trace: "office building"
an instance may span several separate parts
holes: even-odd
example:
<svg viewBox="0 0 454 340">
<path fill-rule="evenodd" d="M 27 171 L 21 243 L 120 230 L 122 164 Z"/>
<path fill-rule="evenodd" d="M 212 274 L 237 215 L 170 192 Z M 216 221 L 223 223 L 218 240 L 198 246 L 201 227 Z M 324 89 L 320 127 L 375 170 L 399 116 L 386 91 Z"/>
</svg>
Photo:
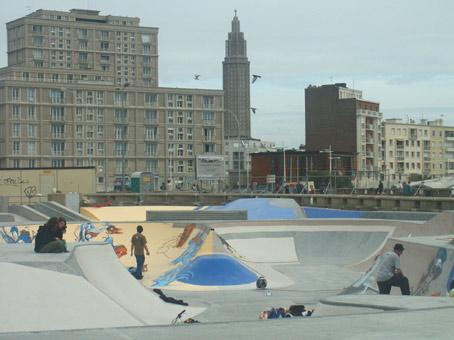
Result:
<svg viewBox="0 0 454 340">
<path fill-rule="evenodd" d="M 98 191 L 111 190 L 134 171 L 151 171 L 154 175 L 154 187 L 159 188 L 161 182 L 168 181 L 182 188 L 190 188 L 195 178 L 195 163 L 197 155 L 210 154 L 223 155 L 223 127 L 224 99 L 222 90 L 211 90 L 158 87 L 158 28 L 139 26 L 139 19 L 119 16 L 101 16 L 98 11 L 73 9 L 68 12 L 40 10 L 8 23 L 8 66 L 0 70 L 0 168 L 66 167 L 97 166 Z"/>
<path fill-rule="evenodd" d="M 320 86 L 310 86 L 305 89 L 305 117 L 306 151 L 319 151 L 331 148 L 334 153 L 343 153 L 356 155 L 356 165 L 355 182 L 358 187 L 373 187 L 378 183 L 380 168 L 381 142 L 381 134 L 380 123 L 382 115 L 379 109 L 379 103 L 363 99 L 361 91 L 348 88 L 345 83 L 338 83 Z"/>
</svg>

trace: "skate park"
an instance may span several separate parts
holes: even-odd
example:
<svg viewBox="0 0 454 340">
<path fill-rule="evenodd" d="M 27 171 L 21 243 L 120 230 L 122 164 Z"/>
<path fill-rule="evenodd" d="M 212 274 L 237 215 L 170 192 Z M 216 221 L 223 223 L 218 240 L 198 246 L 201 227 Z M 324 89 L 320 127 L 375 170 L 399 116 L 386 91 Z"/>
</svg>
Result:
<svg viewBox="0 0 454 340">
<path fill-rule="evenodd" d="M 32 240 L 38 224 L 3 224 L 0 249 L 1 283 L 3 293 L 1 338 L 131 338 L 155 336 L 162 338 L 196 338 L 229 337 L 233 334 L 242 339 L 253 336 L 294 338 L 300 334 L 320 338 L 382 338 L 384 333 L 392 338 L 449 338 L 449 320 L 454 314 L 454 299 L 447 295 L 454 275 L 454 247 L 452 240 L 454 225 L 454 213 L 447 211 L 417 219 L 413 216 L 396 220 L 392 213 L 377 213 L 371 218 L 354 216 L 338 217 L 346 211 L 326 210 L 326 218 L 308 216 L 314 211 L 297 208 L 289 201 L 247 199 L 230 205 L 198 207 L 182 206 L 86 207 L 79 210 L 85 221 L 69 224 L 65 236 L 70 252 L 62 254 L 35 254 L 25 236 Z M 401 258 L 403 271 L 410 281 L 412 296 L 401 296 L 398 288 L 393 288 L 390 296 L 378 296 L 372 272 L 368 272 L 377 256 L 391 249 L 395 242 L 403 243 L 406 249 Z M 137 224 L 142 224 L 152 253 L 146 260 L 147 270 L 142 281 L 135 280 L 126 270 L 134 264 L 134 258 L 129 255 L 130 239 Z M 315 309 L 313 317 L 258 321 L 258 313 L 269 308 L 302 303 Z M 197 213 L 235 211 L 241 209 L 248 212 L 246 220 L 196 220 Z M 170 218 L 169 212 L 187 213 L 182 218 L 193 216 L 194 220 L 146 221 L 149 210 Z M 188 305 L 164 303 L 155 292 L 156 288 Z M 201 323 L 169 325 L 183 311 L 182 319 L 193 318 Z M 266 277 L 267 288 L 257 290 L 256 279 Z"/>
</svg>

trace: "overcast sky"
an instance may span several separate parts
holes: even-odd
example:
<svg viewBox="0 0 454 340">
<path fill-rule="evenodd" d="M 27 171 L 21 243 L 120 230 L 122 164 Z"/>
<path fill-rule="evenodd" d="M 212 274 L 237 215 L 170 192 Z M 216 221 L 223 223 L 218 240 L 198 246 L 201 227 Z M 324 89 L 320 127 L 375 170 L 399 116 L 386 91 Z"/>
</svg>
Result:
<svg viewBox="0 0 454 340">
<path fill-rule="evenodd" d="M 6 66 L 6 23 L 40 8 L 66 10 L 73 8 L 99 9 L 102 15 L 110 14 L 140 17 L 142 26 L 159 27 L 159 86 L 222 89 L 222 63 L 225 53 L 225 41 L 231 28 L 231 21 L 236 8 L 247 43 L 251 74 L 263 75 L 251 88 L 251 105 L 258 110 L 252 117 L 253 136 L 288 146 L 297 146 L 305 143 L 304 122 L 304 89 L 310 84 L 320 85 L 335 82 L 346 82 L 348 86 L 362 90 L 364 99 L 380 102 L 385 118 L 433 119 L 443 117 L 447 125 L 454 125 L 454 0 L 398 0 L 394 1 L 350 0 L 282 0 L 278 1 L 264 0 L 121 0 L 15 0 L 5 7 L 6 0 L 2 0 L 0 40 L 0 66 Z M 193 74 L 201 74 L 200 81 L 193 80 Z"/>
</svg>

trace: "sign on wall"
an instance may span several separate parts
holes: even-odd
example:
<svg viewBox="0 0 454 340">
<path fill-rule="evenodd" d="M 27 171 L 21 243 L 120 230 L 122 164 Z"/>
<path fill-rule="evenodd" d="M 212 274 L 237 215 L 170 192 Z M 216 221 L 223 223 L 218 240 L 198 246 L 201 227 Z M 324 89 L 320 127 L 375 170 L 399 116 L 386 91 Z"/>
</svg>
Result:
<svg viewBox="0 0 454 340">
<path fill-rule="evenodd" d="M 197 158 L 197 179 L 221 179 L 225 178 L 225 167 L 224 156 L 212 155 L 198 155 Z"/>
</svg>

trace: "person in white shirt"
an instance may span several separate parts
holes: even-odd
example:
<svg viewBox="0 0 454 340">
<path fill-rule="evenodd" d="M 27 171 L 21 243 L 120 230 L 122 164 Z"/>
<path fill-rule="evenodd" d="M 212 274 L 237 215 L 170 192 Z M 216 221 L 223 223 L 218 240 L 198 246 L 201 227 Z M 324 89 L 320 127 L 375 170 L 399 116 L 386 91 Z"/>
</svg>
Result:
<svg viewBox="0 0 454 340">
<path fill-rule="evenodd" d="M 383 254 L 380 259 L 381 262 L 377 270 L 376 279 L 379 290 L 379 294 L 390 294 L 392 286 L 399 287 L 401 290 L 402 295 L 410 295 L 409 283 L 408 278 L 403 275 L 400 265 L 400 257 L 404 249 L 403 245 L 399 243 L 396 243 L 393 249 L 393 251 Z"/>
</svg>

